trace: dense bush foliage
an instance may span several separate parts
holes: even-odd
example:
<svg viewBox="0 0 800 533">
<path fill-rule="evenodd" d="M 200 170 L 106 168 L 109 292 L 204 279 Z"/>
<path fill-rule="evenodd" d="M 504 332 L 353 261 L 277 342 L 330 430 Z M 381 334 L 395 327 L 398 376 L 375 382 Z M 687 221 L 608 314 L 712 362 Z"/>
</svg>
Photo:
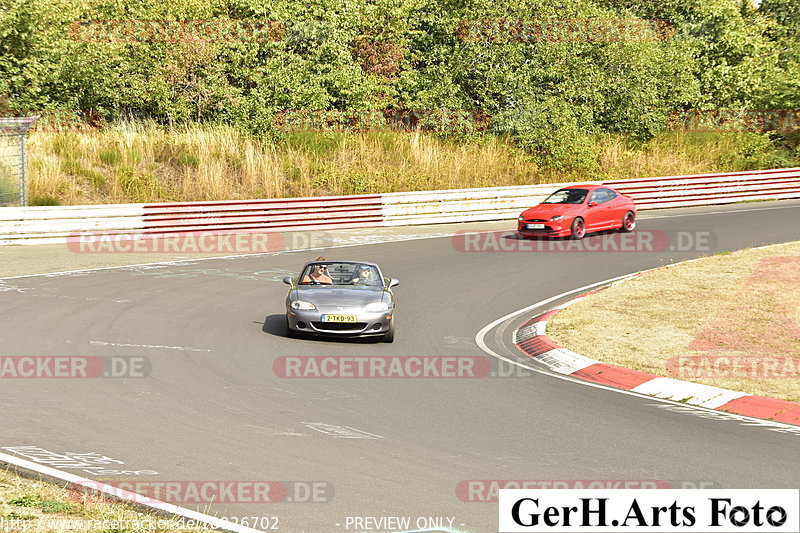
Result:
<svg viewBox="0 0 800 533">
<path fill-rule="evenodd" d="M 255 0 L 184 0 L 177 2 L 146 0 L 0 0 L 0 106 L 12 111 L 93 110 L 107 120 L 122 116 L 147 117 L 164 122 L 223 121 L 262 136 L 279 136 L 273 125 L 274 112 L 285 110 L 448 109 L 483 110 L 492 117 L 488 131 L 510 136 L 540 161 L 559 168 L 591 169 L 590 137 L 603 132 L 619 132 L 638 142 L 649 139 L 666 127 L 668 115 L 677 111 L 725 108 L 800 109 L 799 12 L 797 0 L 766 0 L 758 10 L 746 0 L 563 0 L 549 2 L 533 0 L 280 0 L 267 3 Z M 575 39 L 470 39 L 463 36 L 464 21 L 501 19 L 547 20 L 580 19 L 657 19 L 669 24 L 668 38 L 627 41 Z M 221 39 L 193 38 L 190 31 L 173 40 L 149 38 L 143 28 L 148 21 L 175 29 L 181 21 L 206 21 L 210 25 L 233 21 L 238 30 Z M 122 21 L 138 21 L 134 33 L 118 32 Z M 252 31 L 243 22 L 272 21 L 276 24 Z M 86 38 L 86 27 L 105 39 Z M 111 21 L 104 35 L 98 21 Z"/>
</svg>

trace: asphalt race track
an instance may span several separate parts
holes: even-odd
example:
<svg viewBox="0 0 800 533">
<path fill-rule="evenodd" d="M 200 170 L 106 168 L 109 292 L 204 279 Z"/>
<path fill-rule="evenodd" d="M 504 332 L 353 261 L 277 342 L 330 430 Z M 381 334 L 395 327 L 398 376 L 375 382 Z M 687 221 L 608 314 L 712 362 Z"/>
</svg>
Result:
<svg viewBox="0 0 800 533">
<path fill-rule="evenodd" d="M 148 377 L 119 379 L 3 379 L 0 394 L 4 412 L 1 447 L 35 446 L 57 453 L 99 453 L 125 463 L 105 466 L 138 473 L 91 474 L 75 468 L 65 471 L 97 479 L 183 480 L 267 480 L 328 482 L 336 490 L 328 503 L 304 503 L 184 505 L 226 517 L 276 516 L 278 532 L 357 532 L 346 517 L 409 516 L 454 518 L 451 530 L 478 533 L 497 531 L 497 503 L 463 502 L 455 489 L 464 480 L 662 480 L 713 483 L 720 488 L 797 488 L 800 477 L 800 434 L 678 411 L 664 403 L 571 382 L 535 372 L 523 377 L 472 379 L 284 379 L 273 374 L 273 360 L 286 355 L 484 356 L 474 339 L 477 332 L 493 320 L 546 298 L 601 280 L 710 253 L 702 250 L 638 252 L 460 252 L 448 237 L 335 249 L 324 254 L 330 259 L 364 259 L 378 262 L 386 275 L 400 279 L 395 344 L 283 338 L 283 301 L 287 288 L 280 279 L 320 252 L 297 252 L 151 267 L 124 268 L 49 277 L 21 278 L 0 284 L 0 334 L 3 356 L 72 355 L 146 357 L 153 370 Z M 636 231 L 709 232 L 713 253 L 800 239 L 800 201 L 783 201 L 643 213 Z M 492 350 L 517 358 L 509 346 L 512 326 L 486 336 Z M 351 428 L 370 438 L 342 438 L 313 424 Z"/>
</svg>

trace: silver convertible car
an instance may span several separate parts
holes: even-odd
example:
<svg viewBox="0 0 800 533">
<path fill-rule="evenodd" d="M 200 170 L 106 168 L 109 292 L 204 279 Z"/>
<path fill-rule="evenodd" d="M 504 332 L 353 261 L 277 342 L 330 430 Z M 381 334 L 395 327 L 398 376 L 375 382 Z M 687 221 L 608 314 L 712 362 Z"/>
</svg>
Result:
<svg viewBox="0 0 800 533">
<path fill-rule="evenodd" d="M 383 277 L 377 264 L 359 261 L 313 261 L 306 264 L 297 278 L 285 277 L 282 281 L 291 286 L 286 299 L 286 336 L 295 338 L 300 333 L 357 337 L 380 336 L 384 342 L 393 342 L 395 329 L 394 320 L 395 302 L 391 288 L 399 284 L 398 280 Z"/>
</svg>

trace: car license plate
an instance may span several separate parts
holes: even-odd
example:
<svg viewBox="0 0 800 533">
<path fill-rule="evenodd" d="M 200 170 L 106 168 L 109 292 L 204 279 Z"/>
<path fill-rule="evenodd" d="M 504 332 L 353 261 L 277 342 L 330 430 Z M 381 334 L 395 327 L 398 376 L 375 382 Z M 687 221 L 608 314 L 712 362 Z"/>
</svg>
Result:
<svg viewBox="0 0 800 533">
<path fill-rule="evenodd" d="M 527 224 L 527 229 L 544 229 L 546 225 L 542 224 Z"/>
<path fill-rule="evenodd" d="M 322 322 L 336 322 L 353 323 L 357 322 L 357 317 L 354 315 L 349 315 L 327 314 L 323 314 L 321 318 L 322 318 Z"/>
</svg>

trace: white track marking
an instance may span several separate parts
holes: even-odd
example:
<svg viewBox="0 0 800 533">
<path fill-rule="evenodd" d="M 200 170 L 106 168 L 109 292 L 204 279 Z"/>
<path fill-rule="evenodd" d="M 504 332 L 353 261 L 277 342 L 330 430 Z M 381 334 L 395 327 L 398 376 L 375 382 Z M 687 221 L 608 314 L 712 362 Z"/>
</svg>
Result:
<svg viewBox="0 0 800 533">
<path fill-rule="evenodd" d="M 302 424 L 308 428 L 329 436 L 336 438 L 349 439 L 367 439 L 371 440 L 376 439 L 382 439 L 382 436 L 360 430 L 347 426 L 339 426 L 330 424 L 315 422 L 302 422 Z"/>
<path fill-rule="evenodd" d="M 681 217 L 710 215 L 758 211 L 782 209 L 795 209 L 800 208 L 799 204 L 794 206 L 780 206 L 760 208 L 740 209 L 733 209 L 725 211 L 715 211 L 703 213 L 691 213 L 672 215 L 651 216 L 637 217 L 641 219 L 677 218 Z M 681 209 L 680 207 L 675 209 Z"/>
<path fill-rule="evenodd" d="M 65 482 L 80 489 L 87 487 L 91 487 L 103 493 L 116 497 L 124 497 L 154 510 L 165 512 L 171 515 L 185 518 L 191 521 L 204 523 L 213 528 L 239 533 L 261 533 L 260 531 L 202 513 L 126 491 L 121 490 L 110 485 L 62 471 L 11 455 L 0 453 L 0 462 L 21 469 L 38 473 L 47 479 Z"/>
<path fill-rule="evenodd" d="M 474 343 L 473 338 L 469 337 L 444 336 L 445 348 L 464 349 L 474 348 Z"/>
<path fill-rule="evenodd" d="M 24 293 L 26 289 L 8 285 L 2 281 L 0 279 L 0 292 L 15 292 Z"/>
<path fill-rule="evenodd" d="M 484 352 L 496 358 L 526 369 L 542 374 L 585 386 L 602 389 L 621 394 L 643 398 L 669 405 L 682 408 L 679 412 L 688 413 L 695 412 L 707 418 L 719 420 L 735 420 L 748 425 L 767 427 L 772 430 L 793 434 L 800 436 L 800 427 L 794 425 L 714 410 L 650 396 L 577 379 L 564 375 L 523 364 L 507 358 L 488 347 L 485 341 L 487 333 L 502 323 L 523 314 L 569 296 L 636 276 L 637 272 L 598 282 L 565 292 L 510 313 L 492 322 L 483 328 L 476 334 L 475 341 Z M 793 244 L 789 242 L 750 248 L 752 250 L 771 248 Z M 669 265 L 667 268 L 698 260 L 694 259 Z"/>
<path fill-rule="evenodd" d="M 203 349 L 187 347 L 177 346 L 156 345 L 142 344 L 112 343 L 113 342 L 98 341 L 92 340 L 89 344 L 94 345 L 121 347 L 146 348 L 151 349 L 162 349 L 197 352 L 210 352 L 210 349 Z"/>
<path fill-rule="evenodd" d="M 798 426 L 791 426 L 788 428 L 777 426 L 771 421 L 763 419 L 751 418 L 726 412 L 693 407 L 685 404 L 677 404 L 670 402 L 665 402 L 661 404 L 650 404 L 654 407 L 674 412 L 682 413 L 703 418 L 717 420 L 734 420 L 744 425 L 751 426 L 763 427 L 768 430 L 783 433 L 790 433 L 800 435 Z"/>
<path fill-rule="evenodd" d="M 544 306 L 567 296 L 582 292 L 611 283 L 612 282 L 637 275 L 637 273 L 625 275 L 594 283 L 565 292 L 508 314 L 490 323 L 480 330 L 476 335 L 475 340 L 479 347 L 485 352 L 497 358 L 522 367 L 528 367 L 517 362 L 509 359 L 491 350 L 486 344 L 484 339 L 487 333 L 501 323 L 525 313 Z"/>
</svg>

